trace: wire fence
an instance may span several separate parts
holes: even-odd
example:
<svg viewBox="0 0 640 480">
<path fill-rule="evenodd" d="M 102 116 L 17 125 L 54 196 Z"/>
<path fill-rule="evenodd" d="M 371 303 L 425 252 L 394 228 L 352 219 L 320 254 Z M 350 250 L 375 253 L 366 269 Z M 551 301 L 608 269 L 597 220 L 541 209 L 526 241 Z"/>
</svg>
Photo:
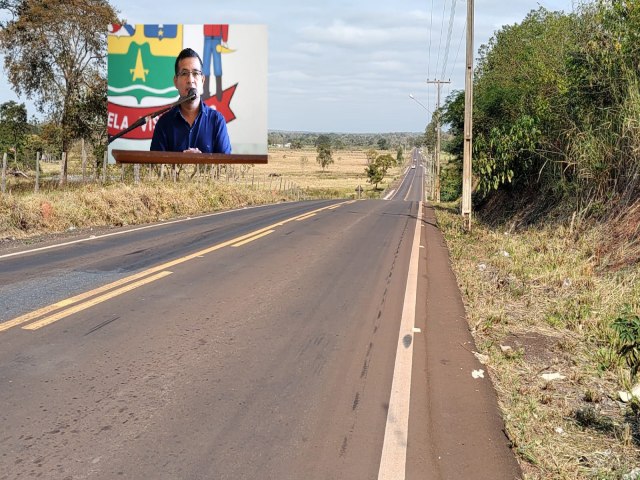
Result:
<svg viewBox="0 0 640 480">
<path fill-rule="evenodd" d="M 2 194 L 33 191 L 38 192 L 42 187 L 48 190 L 65 188 L 70 185 L 87 184 L 97 184 L 102 185 L 118 183 L 141 184 L 163 182 L 205 182 L 209 183 L 213 182 L 231 184 L 249 189 L 281 193 L 287 197 L 301 200 L 312 197 L 308 187 L 304 188 L 283 174 L 257 172 L 252 165 L 227 165 L 223 164 L 209 165 L 179 165 L 155 164 L 151 165 L 129 164 L 108 164 L 106 151 L 102 162 L 97 162 L 83 153 L 72 161 L 68 161 L 69 156 L 64 152 L 58 157 L 51 155 L 42 155 L 38 152 L 35 159 L 22 159 L 21 163 L 4 152 L 2 159 L 1 182 L 0 190 Z M 33 164 L 35 168 L 22 168 L 23 164 Z"/>
</svg>

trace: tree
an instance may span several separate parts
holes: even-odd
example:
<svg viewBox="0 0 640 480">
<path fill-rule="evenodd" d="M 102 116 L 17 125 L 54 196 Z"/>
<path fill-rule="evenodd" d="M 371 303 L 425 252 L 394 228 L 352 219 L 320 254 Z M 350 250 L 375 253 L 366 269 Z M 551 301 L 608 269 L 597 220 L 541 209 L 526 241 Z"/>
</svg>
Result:
<svg viewBox="0 0 640 480">
<path fill-rule="evenodd" d="M 18 12 L 19 5 L 21 4 L 21 0 L 0 0 L 0 11 L 5 10 L 14 18 L 17 16 Z M 0 18 L 0 29 L 4 28 L 9 20 Z"/>
<path fill-rule="evenodd" d="M 13 101 L 9 101 L 0 105 L 0 153 L 5 152 L 11 148 L 20 148 L 24 142 L 25 135 L 29 133 L 29 126 L 27 122 L 27 112 L 24 104 L 19 104 Z"/>
<path fill-rule="evenodd" d="M 384 179 L 384 174 L 379 163 L 373 162 L 366 167 L 365 168 L 365 172 L 368 178 L 368 182 L 375 185 L 374 188 L 376 191 L 378 188 L 378 184 Z"/>
<path fill-rule="evenodd" d="M 318 153 L 317 160 L 318 164 L 322 167 L 323 173 L 327 166 L 334 163 L 334 161 L 332 157 L 332 153 L 331 148 L 324 145 L 318 145 L 317 149 Z"/>
<path fill-rule="evenodd" d="M 377 142 L 378 146 L 379 149 L 383 150 L 387 150 L 389 147 L 388 141 L 386 138 L 382 137 L 380 138 L 379 138 Z"/>
<path fill-rule="evenodd" d="M 30 168 L 35 168 L 36 159 L 38 152 L 41 154 L 45 152 L 46 146 L 44 142 L 40 136 L 36 134 L 31 134 L 25 136 L 24 144 L 22 150 L 22 155 L 23 161 L 22 163 L 26 164 Z"/>
<path fill-rule="evenodd" d="M 68 151 L 73 140 L 95 130 L 95 123 L 100 119 L 103 136 L 106 131 L 106 115 L 102 114 L 103 107 L 96 111 L 96 105 L 103 105 L 106 93 L 104 86 L 107 33 L 106 25 L 117 22 L 116 13 L 106 0 L 26 0 L 18 1 L 4 0 L 6 4 L 17 5 L 13 19 L 6 22 L 0 34 L 0 47 L 5 55 L 5 65 L 12 88 L 16 93 L 35 98 L 38 110 L 47 113 L 61 125 L 63 151 Z"/>
<path fill-rule="evenodd" d="M 435 112 L 431 120 L 427 126 L 426 126 L 423 138 L 423 143 L 426 148 L 431 152 L 435 151 L 437 140 L 437 118 Z"/>
<path fill-rule="evenodd" d="M 400 165 L 402 163 L 403 159 L 403 151 L 402 147 L 398 147 L 397 151 L 396 160 L 396 165 Z"/>
<path fill-rule="evenodd" d="M 375 162 L 376 159 L 378 155 L 377 151 L 374 149 L 370 149 L 366 151 L 367 164 L 370 165 Z"/>
<path fill-rule="evenodd" d="M 317 148 L 321 147 L 321 146 L 329 148 L 330 151 L 332 147 L 332 144 L 331 139 L 328 135 L 324 134 L 320 134 L 317 138 L 315 143 Z"/>
<path fill-rule="evenodd" d="M 51 121 L 47 121 L 39 126 L 40 133 L 39 134 L 42 139 L 45 143 L 48 154 L 58 157 L 61 155 L 62 151 L 61 147 L 62 143 L 62 132 L 59 124 Z"/>
<path fill-rule="evenodd" d="M 316 158 L 317 162 L 322 168 L 324 173 L 325 168 L 330 164 L 334 163 L 332 156 L 332 145 L 331 138 L 325 134 L 320 134 L 316 140 L 316 144 L 318 155 Z"/>
<path fill-rule="evenodd" d="M 384 154 L 379 156 L 378 156 L 375 163 L 377 164 L 382 172 L 383 176 L 385 176 L 389 168 L 395 165 L 395 159 L 389 154 Z"/>
</svg>

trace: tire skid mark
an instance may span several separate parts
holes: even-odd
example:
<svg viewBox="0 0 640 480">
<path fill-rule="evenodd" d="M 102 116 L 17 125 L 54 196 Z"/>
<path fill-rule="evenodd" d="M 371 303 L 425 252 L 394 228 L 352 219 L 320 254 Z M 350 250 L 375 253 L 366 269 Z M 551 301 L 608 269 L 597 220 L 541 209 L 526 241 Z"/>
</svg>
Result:
<svg viewBox="0 0 640 480">
<path fill-rule="evenodd" d="M 383 310 L 387 295 L 389 291 L 396 265 L 401 252 L 401 248 L 407 232 L 409 229 L 411 216 L 409 215 L 406 220 L 398 241 L 395 253 L 386 280 L 386 284 L 378 308 L 378 312 L 374 322 L 372 331 L 370 335 L 370 340 L 366 351 L 360 376 L 360 381 L 357 387 L 351 407 L 353 414 L 353 421 L 348 432 L 344 437 L 339 452 L 340 459 L 345 456 L 347 452 L 349 442 L 352 436 L 358 421 L 358 409 L 365 395 L 368 373 L 374 345 L 373 338 L 380 326 Z"/>
</svg>

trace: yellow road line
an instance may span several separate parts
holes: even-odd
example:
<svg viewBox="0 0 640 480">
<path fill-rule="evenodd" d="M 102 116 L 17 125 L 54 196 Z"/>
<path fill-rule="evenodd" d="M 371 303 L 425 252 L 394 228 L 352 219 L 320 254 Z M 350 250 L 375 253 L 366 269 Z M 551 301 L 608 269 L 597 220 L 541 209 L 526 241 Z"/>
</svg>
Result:
<svg viewBox="0 0 640 480">
<path fill-rule="evenodd" d="M 312 217 L 316 215 L 315 213 L 311 213 L 313 214 L 309 214 L 302 217 L 297 218 L 296 221 L 302 221 Z"/>
<path fill-rule="evenodd" d="M 146 284 L 147 284 L 171 274 L 173 272 L 167 271 L 164 271 L 112 291 L 83 303 L 62 311 L 38 321 L 22 327 L 24 329 L 31 330 L 35 330 L 43 327 L 68 316 L 86 309 Z"/>
<path fill-rule="evenodd" d="M 54 311 L 77 303 L 91 297 L 141 278 L 148 276 L 160 271 L 168 269 L 180 264 L 196 258 L 201 258 L 205 255 L 230 245 L 248 243 L 243 241 L 249 239 L 257 239 L 263 233 L 290 222 L 313 215 L 324 210 L 337 208 L 342 205 L 355 202 L 352 200 L 329 206 L 320 208 L 273 224 L 193 253 L 164 263 L 121 279 L 106 285 L 60 301 L 20 316 L 6 322 L 0 323 L 0 332 L 46 315 Z"/>
<path fill-rule="evenodd" d="M 148 271 L 144 271 L 103 286 L 63 300 L 50 305 L 17 317 L 9 321 L 0 324 L 0 332 L 50 313 L 54 311 L 74 304 L 92 296 L 96 295 L 150 274 Z"/>
<path fill-rule="evenodd" d="M 270 230 L 260 234 L 242 241 L 231 245 L 233 247 L 238 247 L 258 239 L 263 237 L 269 234 L 274 232 L 274 230 Z"/>
</svg>

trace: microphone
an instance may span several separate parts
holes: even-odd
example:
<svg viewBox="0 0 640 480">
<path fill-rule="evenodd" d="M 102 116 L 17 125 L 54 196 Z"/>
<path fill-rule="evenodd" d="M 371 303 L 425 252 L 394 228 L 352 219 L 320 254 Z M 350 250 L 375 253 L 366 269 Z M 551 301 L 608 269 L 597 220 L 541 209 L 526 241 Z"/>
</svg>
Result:
<svg viewBox="0 0 640 480">
<path fill-rule="evenodd" d="M 194 100 L 197 96 L 197 90 L 194 88 L 190 88 L 188 91 L 187 95 L 183 98 L 188 101 Z"/>
<path fill-rule="evenodd" d="M 140 118 L 126 129 L 108 138 L 108 144 L 132 130 L 145 124 L 157 116 L 162 114 L 174 107 L 175 107 L 187 102 L 192 101 L 198 96 L 196 88 L 190 88 L 188 91 L 186 96 L 180 97 L 177 101 L 154 112 L 147 116 L 140 117 Z"/>
</svg>

